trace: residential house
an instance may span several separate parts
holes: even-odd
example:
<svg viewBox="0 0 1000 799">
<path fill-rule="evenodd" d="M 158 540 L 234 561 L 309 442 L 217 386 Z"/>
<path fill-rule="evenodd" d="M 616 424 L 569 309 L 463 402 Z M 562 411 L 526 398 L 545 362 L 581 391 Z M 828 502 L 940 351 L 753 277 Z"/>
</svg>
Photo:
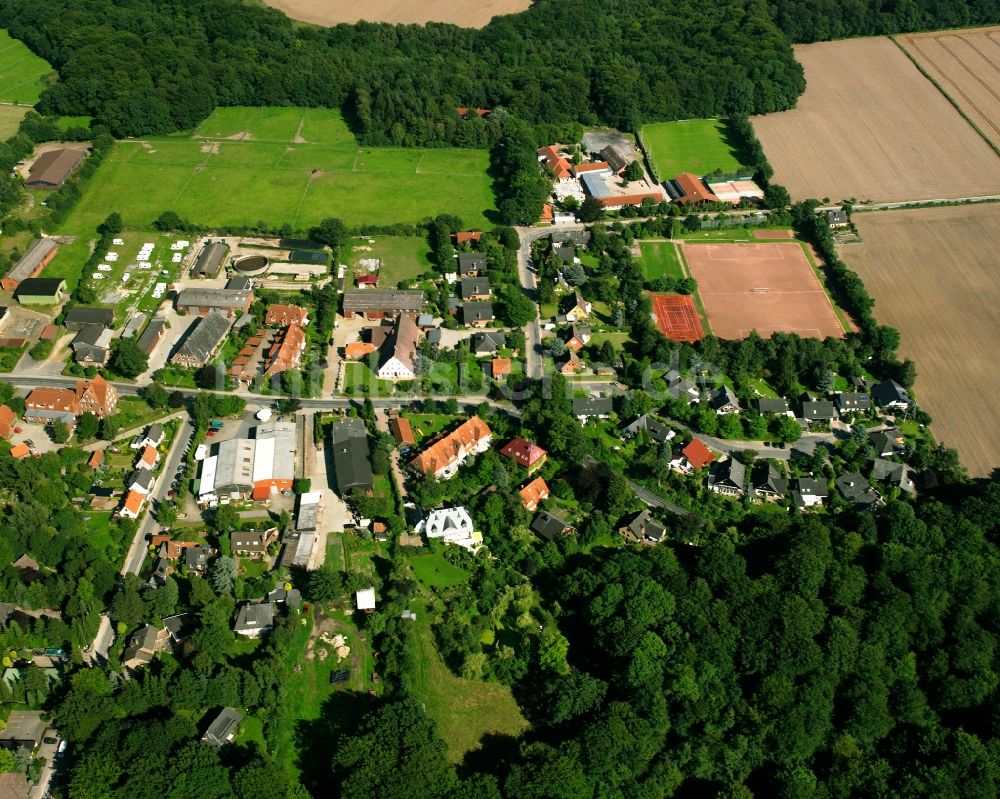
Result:
<svg viewBox="0 0 1000 799">
<path fill-rule="evenodd" d="M 357 315 L 362 315 L 369 319 L 394 318 L 400 314 L 420 314 L 427 303 L 422 291 L 418 290 L 374 289 L 347 290 L 343 294 L 343 310 L 345 318 L 350 319 Z"/>
<path fill-rule="evenodd" d="M 159 462 L 160 454 L 157 448 L 150 444 L 148 444 L 143 448 L 135 466 L 139 469 L 154 470 Z"/>
<path fill-rule="evenodd" d="M 207 241 L 198 256 L 190 272 L 192 277 L 201 278 L 210 278 L 215 277 L 228 257 L 230 250 L 229 246 L 223 241 L 215 242 Z"/>
<path fill-rule="evenodd" d="M 567 376 L 571 376 L 585 369 L 586 365 L 574 351 L 568 350 L 562 358 L 557 362 L 557 366 L 560 373 Z"/>
<path fill-rule="evenodd" d="M 40 711 L 12 710 L 7 718 L 5 726 L 0 732 L 0 747 L 15 751 L 22 749 L 26 749 L 32 752 L 41 745 L 48 725 L 42 720 Z M 4 625 L 10 620 L 5 618 Z"/>
<path fill-rule="evenodd" d="M 134 670 L 149 665 L 157 653 L 169 649 L 170 645 L 170 633 L 165 629 L 161 629 L 147 624 L 132 635 L 129 644 L 123 652 L 122 663 L 126 668 Z"/>
<path fill-rule="evenodd" d="M 895 486 L 905 493 L 914 494 L 916 489 L 914 482 L 910 476 L 910 470 L 908 465 L 880 458 L 874 458 L 871 479 L 878 482 L 885 482 Z"/>
<path fill-rule="evenodd" d="M 186 548 L 184 555 L 185 565 L 188 572 L 204 575 L 207 571 L 210 560 L 215 556 L 215 551 L 212 547 L 198 545 Z"/>
<path fill-rule="evenodd" d="M 835 417 L 836 413 L 835 407 L 833 402 L 828 400 L 806 400 L 801 403 L 802 417 L 808 422 L 829 422 Z"/>
<path fill-rule="evenodd" d="M 236 735 L 238 728 L 244 717 L 242 713 L 230 707 L 223 707 L 209 726 L 201 739 L 202 742 L 216 747 L 221 747 L 233 741 Z"/>
<path fill-rule="evenodd" d="M 519 489 L 519 494 L 522 504 L 527 511 L 535 511 L 540 503 L 549 497 L 550 493 L 547 485 L 543 478 L 538 477 Z"/>
<path fill-rule="evenodd" d="M 4 291 L 13 293 L 24 280 L 37 277 L 52 260 L 58 252 L 58 244 L 52 240 L 43 238 L 33 244 L 24 255 L 11 267 L 6 275 L 0 282 L 0 287 Z"/>
<path fill-rule="evenodd" d="M 613 399 L 609 397 L 586 397 L 584 398 L 573 398 L 572 405 L 572 410 L 573 414 L 582 423 L 592 418 L 608 419 L 613 411 Z"/>
<path fill-rule="evenodd" d="M 274 338 L 271 345 L 264 358 L 264 373 L 269 376 L 298 368 L 300 364 L 302 355 L 306 348 L 306 336 L 301 326 L 294 324 L 283 328 Z"/>
<path fill-rule="evenodd" d="M 416 533 L 426 535 L 428 539 L 440 539 L 445 543 L 460 546 L 474 552 L 482 545 L 482 534 L 474 529 L 474 524 L 467 510 L 463 506 L 448 508 L 444 508 L 431 511 L 426 518 L 421 520 L 414 528 Z"/>
<path fill-rule="evenodd" d="M 592 304 L 585 299 L 581 293 L 577 290 L 570 294 L 565 306 L 567 309 L 565 315 L 567 321 L 572 322 L 577 322 L 582 321 L 588 318 L 592 312 Z"/>
<path fill-rule="evenodd" d="M 855 511 L 873 511 L 881 502 L 881 496 L 859 472 L 844 473 L 835 479 L 835 484 L 845 500 L 852 504 Z"/>
<path fill-rule="evenodd" d="M 14 427 L 17 421 L 17 417 L 13 410 L 5 404 L 0 406 L 0 437 L 8 441 L 13 433 Z"/>
<path fill-rule="evenodd" d="M 572 163 L 559 152 L 557 145 L 550 145 L 538 149 L 537 152 L 539 162 L 554 175 L 558 183 L 563 184 L 567 184 L 572 183 L 573 177 Z"/>
<path fill-rule="evenodd" d="M 234 555 L 248 557 L 257 559 L 265 556 L 270 545 L 277 541 L 278 535 L 278 528 L 270 528 L 263 531 L 235 531 L 230 533 L 231 549 Z"/>
<path fill-rule="evenodd" d="M 114 331 L 98 324 L 87 324 L 81 328 L 71 343 L 74 361 L 83 366 L 105 366 L 111 358 L 110 346 L 114 335 Z"/>
<path fill-rule="evenodd" d="M 553 245 L 569 242 L 577 246 L 584 247 L 589 244 L 591 237 L 590 231 L 585 230 L 557 230 L 551 233 L 550 238 Z"/>
<path fill-rule="evenodd" d="M 588 344 L 592 337 L 591 332 L 588 328 L 573 324 L 570 329 L 569 336 L 566 342 L 566 347 L 574 353 L 578 353 Z"/>
<path fill-rule="evenodd" d="M 553 254 L 561 267 L 574 263 L 577 259 L 575 246 L 569 244 L 561 244 L 553 246 Z"/>
<path fill-rule="evenodd" d="M 109 308 L 77 306 L 66 312 L 63 322 L 65 329 L 72 331 L 79 331 L 89 325 L 97 325 L 103 328 L 112 328 L 114 323 L 114 310 Z"/>
<path fill-rule="evenodd" d="M 130 443 L 130 448 L 136 450 L 145 448 L 147 446 L 159 447 L 163 442 L 165 438 L 165 428 L 156 422 L 148 427 L 144 434 L 135 436 Z"/>
<path fill-rule="evenodd" d="M 744 464 L 732 457 L 730 457 L 724 461 L 713 463 L 710 469 L 708 480 L 708 488 L 713 492 L 729 496 L 740 497 L 744 494 L 746 482 L 746 470 Z"/>
<path fill-rule="evenodd" d="M 39 155 L 30 168 L 24 184 L 26 188 L 35 189 L 58 189 L 75 170 L 88 154 L 88 150 L 79 148 L 56 148 Z"/>
<path fill-rule="evenodd" d="M 138 347 L 148 356 L 152 354 L 156 346 L 162 338 L 167 327 L 167 323 L 165 319 L 158 317 L 154 317 L 149 323 L 136 342 Z"/>
<path fill-rule="evenodd" d="M 215 355 L 228 335 L 232 321 L 224 315 L 213 311 L 207 315 L 195 320 L 188 330 L 184 339 L 171 359 L 171 363 L 187 367 L 200 367 L 209 362 Z"/>
<path fill-rule="evenodd" d="M 489 278 L 485 276 L 479 276 L 477 277 L 468 277 L 462 278 L 459 282 L 459 295 L 463 301 L 478 300 L 489 300 L 492 295 Z"/>
<path fill-rule="evenodd" d="M 373 273 L 357 274 L 355 276 L 355 286 L 360 289 L 371 287 L 373 288 L 377 287 L 379 279 L 379 275 L 378 271 Z"/>
<path fill-rule="evenodd" d="M 829 488 L 826 480 L 810 478 L 799 478 L 793 481 L 792 498 L 794 505 L 800 509 L 805 509 L 823 505 L 829 494 Z"/>
<path fill-rule="evenodd" d="M 739 413 L 742 409 L 738 399 L 731 389 L 727 385 L 723 385 L 712 391 L 709 397 L 709 404 L 716 414 L 721 415 Z"/>
<path fill-rule="evenodd" d="M 373 475 L 370 460 L 370 453 L 367 432 L 364 421 L 357 417 L 342 417 L 331 424 L 331 442 L 338 492 L 343 496 L 352 491 L 372 492 L 373 488 Z"/>
<path fill-rule="evenodd" d="M 869 440 L 877 456 L 882 457 L 900 454 L 905 451 L 905 443 L 903 435 L 901 431 L 895 428 L 889 428 L 881 430 L 869 432 Z"/>
<path fill-rule="evenodd" d="M 667 424 L 647 413 L 640 416 L 622 428 L 622 438 L 631 438 L 643 431 L 647 433 L 652 441 L 661 444 L 674 438 L 676 434 Z"/>
<path fill-rule="evenodd" d="M 31 391 L 25 400 L 26 408 L 24 416 L 26 421 L 45 423 L 59 419 L 69 424 L 73 424 L 76 417 L 90 412 L 102 419 L 115 413 L 118 403 L 118 391 L 99 374 L 89 381 L 85 380 L 78 381 L 75 389 L 57 388 L 37 388 Z"/>
<path fill-rule="evenodd" d="M 389 417 L 388 423 L 390 432 L 393 436 L 397 445 L 401 450 L 405 448 L 408 449 L 416 444 L 411 424 L 407 418 L 396 415 Z"/>
<path fill-rule="evenodd" d="M 473 333 L 471 341 L 471 348 L 472 354 L 476 356 L 493 355 L 505 346 L 506 339 L 504 331 L 488 330 L 488 331 Z"/>
<path fill-rule="evenodd" d="M 348 361 L 359 361 L 365 358 L 371 353 L 376 351 L 377 347 L 372 342 L 362 342 L 350 342 L 345 345 L 344 352 L 344 359 Z"/>
<path fill-rule="evenodd" d="M 508 358 L 493 358 L 488 365 L 489 376 L 494 380 L 499 381 L 503 381 L 511 374 L 512 366 L 512 361 Z"/>
<path fill-rule="evenodd" d="M 355 601 L 357 609 L 363 611 L 373 611 L 376 607 L 376 596 L 374 586 L 369 588 L 361 589 L 355 592 Z"/>
<path fill-rule="evenodd" d="M 777 397 L 779 398 L 758 398 L 753 401 L 760 415 L 770 414 L 781 415 L 792 417 L 793 415 L 785 398 Z"/>
<path fill-rule="evenodd" d="M 628 517 L 628 521 L 618 530 L 627 540 L 652 544 L 660 543 L 664 538 L 667 531 L 665 526 L 653 517 L 649 509 L 645 509 Z"/>
<path fill-rule="evenodd" d="M 31 454 L 31 450 L 27 444 L 23 442 L 21 442 L 10 449 L 9 456 L 16 460 L 20 460 L 29 457 Z"/>
<path fill-rule="evenodd" d="M 38 305 L 51 306 L 58 305 L 67 291 L 66 281 L 61 278 L 29 278 L 21 282 L 14 291 L 13 298 L 22 305 Z"/>
<path fill-rule="evenodd" d="M 301 592 L 297 589 L 287 589 L 283 586 L 279 586 L 267 594 L 267 601 L 276 604 L 283 604 L 287 607 L 293 608 L 300 610 L 302 606 L 302 599 Z"/>
<path fill-rule="evenodd" d="M 477 277 L 486 272 L 487 266 L 486 254 L 477 252 L 465 253 L 458 253 L 458 272 L 460 277 L 465 278 L 472 278 Z"/>
<path fill-rule="evenodd" d="M 783 477 L 776 467 L 772 464 L 761 460 L 754 466 L 751 476 L 751 485 L 754 496 L 766 499 L 780 499 L 787 495 L 789 481 Z"/>
<path fill-rule="evenodd" d="M 250 638 L 258 638 L 273 628 L 274 616 L 274 609 L 270 602 L 249 602 L 241 604 L 236 613 L 233 631 L 238 635 Z"/>
<path fill-rule="evenodd" d="M 198 287 L 182 289 L 179 293 L 176 300 L 177 312 L 190 313 L 206 316 L 215 313 L 227 318 L 232 318 L 236 316 L 237 312 L 248 313 L 254 298 L 252 289 L 234 288 L 203 288 Z"/>
<path fill-rule="evenodd" d="M 675 369 L 671 369 L 664 375 L 664 379 L 667 385 L 668 391 L 672 397 L 680 399 L 687 399 L 690 405 L 700 401 L 701 395 L 696 384 L 689 379 L 684 377 Z"/>
<path fill-rule="evenodd" d="M 104 450 L 94 450 L 87 462 L 88 468 L 95 470 L 99 469 L 103 463 L 104 459 Z M 6 406 L 0 406 L 1 409 Z"/>
<path fill-rule="evenodd" d="M 850 221 L 846 212 L 841 208 L 829 209 L 824 211 L 824 217 L 829 227 L 834 229 L 846 227 L 850 225 Z"/>
<path fill-rule="evenodd" d="M 565 520 L 556 514 L 546 511 L 541 511 L 532 522 L 531 529 L 547 540 L 552 541 L 560 537 L 572 534 L 576 529 Z"/>
<path fill-rule="evenodd" d="M 492 432 L 488 425 L 478 416 L 473 416 L 450 432 L 438 438 L 426 447 L 410 462 L 409 467 L 414 470 L 439 479 L 449 479 L 468 456 L 485 452 L 492 442 Z"/>
<path fill-rule="evenodd" d="M 477 230 L 471 231 L 461 231 L 451 234 L 452 242 L 457 246 L 461 246 L 465 244 L 479 243 L 484 232 Z M 489 113 L 489 109 L 476 109 L 477 115 L 484 116 L 478 112 L 484 112 Z"/>
<path fill-rule="evenodd" d="M 126 480 L 125 485 L 126 491 L 131 492 L 136 492 L 143 495 L 149 495 L 154 488 L 156 481 L 156 476 L 151 470 L 144 468 L 136 468 Z"/>
<path fill-rule="evenodd" d="M 417 347 L 421 331 L 410 316 L 400 315 L 396 319 L 389 334 L 385 338 L 379 349 L 379 363 L 375 373 L 379 378 L 385 380 L 411 380 L 416 377 L 418 352 Z"/>
<path fill-rule="evenodd" d="M 542 466 L 548 453 L 538 445 L 521 437 L 515 437 L 500 450 L 500 454 L 515 460 L 519 465 L 525 468 L 530 472 Z"/>
<path fill-rule="evenodd" d="M 690 441 L 670 463 L 671 467 L 680 472 L 688 473 L 698 470 L 711 463 L 714 459 L 714 455 L 702 441 L 695 438 Z"/>
<path fill-rule="evenodd" d="M 495 319 L 492 303 L 488 301 L 473 301 L 469 302 L 464 302 L 461 307 L 461 321 L 464 325 L 476 327 L 484 327 Z"/>
<path fill-rule="evenodd" d="M 907 411 L 911 405 L 911 400 L 906 389 L 892 379 L 886 379 L 871 388 L 871 397 L 878 406 L 887 411 Z"/>
<path fill-rule="evenodd" d="M 841 416 L 851 413 L 866 413 L 870 411 L 871 407 L 871 400 L 870 395 L 866 392 L 840 392 L 835 395 L 834 400 L 838 411 Z"/>
<path fill-rule="evenodd" d="M 181 643 L 191 636 L 197 627 L 197 616 L 193 613 L 187 612 L 163 618 L 164 627 L 168 632 L 175 643 Z"/>
<path fill-rule="evenodd" d="M 294 305 L 273 304 L 268 306 L 265 316 L 264 323 L 268 326 L 272 326 L 287 327 L 293 325 L 301 327 L 307 326 L 309 322 L 308 315 L 308 311 L 304 308 Z"/>
<path fill-rule="evenodd" d="M 125 496 L 122 504 L 117 513 L 120 518 L 125 518 L 136 519 L 141 512 L 147 495 L 136 490 L 130 490 Z"/>
</svg>

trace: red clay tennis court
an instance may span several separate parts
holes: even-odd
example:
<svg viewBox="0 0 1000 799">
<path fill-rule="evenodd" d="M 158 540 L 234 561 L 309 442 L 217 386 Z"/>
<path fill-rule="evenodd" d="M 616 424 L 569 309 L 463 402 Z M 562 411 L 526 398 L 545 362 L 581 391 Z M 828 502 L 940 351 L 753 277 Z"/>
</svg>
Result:
<svg viewBox="0 0 1000 799">
<path fill-rule="evenodd" d="M 657 293 L 650 293 L 653 310 L 659 330 L 669 339 L 679 342 L 694 342 L 704 337 L 702 325 L 692 297 L 684 295 Z"/>
<path fill-rule="evenodd" d="M 765 338 L 776 332 L 791 332 L 803 337 L 843 337 L 844 330 L 823 287 L 812 269 L 800 243 L 684 244 L 683 251 L 692 276 L 697 281 L 699 294 L 713 332 L 720 339 L 745 339 L 753 330 Z"/>
</svg>

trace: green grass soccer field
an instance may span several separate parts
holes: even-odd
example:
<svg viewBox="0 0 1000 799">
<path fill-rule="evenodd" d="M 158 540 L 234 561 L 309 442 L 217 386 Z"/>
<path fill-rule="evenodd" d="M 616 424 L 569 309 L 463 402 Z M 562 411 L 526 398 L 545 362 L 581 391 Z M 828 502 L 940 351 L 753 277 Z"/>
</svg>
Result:
<svg viewBox="0 0 1000 799">
<path fill-rule="evenodd" d="M 685 171 L 694 173 L 700 176 L 719 170 L 726 172 L 738 171 L 741 165 L 736 147 L 728 141 L 725 119 L 697 119 L 645 125 L 641 131 L 641 139 L 660 180 L 668 180 Z"/>
<path fill-rule="evenodd" d="M 487 177 L 488 153 L 480 150 L 360 148 L 337 110 L 289 108 L 225 108 L 217 110 L 192 134 L 119 142 L 90 182 L 86 192 L 64 226 L 67 232 L 88 235 L 112 211 L 119 211 L 130 226 L 147 226 L 167 209 L 202 225 L 239 225 L 263 222 L 305 229 L 330 216 L 341 217 L 348 225 L 414 223 L 441 213 L 458 214 L 469 228 L 489 225 L 485 215 L 494 208 L 491 178 Z"/>
<path fill-rule="evenodd" d="M 43 59 L 35 55 L 21 42 L 10 37 L 6 30 L 0 30 L 0 102 L 27 105 L 34 105 L 45 87 L 42 78 L 52 73 L 52 67 Z"/>
</svg>

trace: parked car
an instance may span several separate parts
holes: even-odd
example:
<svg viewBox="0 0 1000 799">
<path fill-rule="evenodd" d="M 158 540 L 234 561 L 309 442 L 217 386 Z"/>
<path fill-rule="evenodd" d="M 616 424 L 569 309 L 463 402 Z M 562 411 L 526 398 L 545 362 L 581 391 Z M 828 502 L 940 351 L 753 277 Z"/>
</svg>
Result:
<svg viewBox="0 0 1000 799">
<path fill-rule="evenodd" d="M 340 671 L 335 671 L 330 674 L 330 684 L 336 684 L 347 681 L 350 676 L 349 670 L 338 670 Z"/>
</svg>

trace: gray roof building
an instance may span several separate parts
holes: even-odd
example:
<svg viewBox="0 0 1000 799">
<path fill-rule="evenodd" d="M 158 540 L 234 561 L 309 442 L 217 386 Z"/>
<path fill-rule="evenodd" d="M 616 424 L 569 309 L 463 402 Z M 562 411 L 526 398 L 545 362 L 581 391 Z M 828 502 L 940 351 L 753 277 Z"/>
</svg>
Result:
<svg viewBox="0 0 1000 799">
<path fill-rule="evenodd" d="M 279 586 L 267 594 L 267 601 L 273 603 L 283 603 L 291 607 L 298 609 L 302 607 L 302 596 L 298 589 L 285 590 L 284 586 Z"/>
<path fill-rule="evenodd" d="M 274 616 L 273 607 L 269 602 L 261 602 L 257 603 L 245 603 L 237 610 L 234 628 L 236 634 L 248 637 L 258 637 L 263 633 L 272 629 Z"/>
<path fill-rule="evenodd" d="M 898 487 L 903 491 L 910 494 L 914 493 L 916 489 L 913 481 L 910 477 L 909 465 L 876 457 L 873 461 L 871 479 L 880 482 L 887 482 Z"/>
<path fill-rule="evenodd" d="M 630 164 L 630 159 L 616 147 L 609 145 L 599 151 L 601 157 L 616 174 L 621 172 Z"/>
<path fill-rule="evenodd" d="M 202 573 L 207 569 L 209 561 L 214 554 L 214 549 L 207 546 L 196 546 L 186 548 L 185 553 L 185 563 L 187 570 Z"/>
<path fill-rule="evenodd" d="M 136 343 L 147 355 L 151 354 L 156 345 L 162 337 L 166 327 L 166 320 L 157 316 L 151 320 L 144 331 L 139 337 Z"/>
<path fill-rule="evenodd" d="M 458 253 L 459 276 L 474 276 L 486 270 L 487 266 L 486 254 L 475 252 L 465 253 Z"/>
<path fill-rule="evenodd" d="M 835 397 L 835 402 L 840 413 L 843 414 L 853 412 L 866 412 L 870 410 L 871 406 L 871 399 L 868 393 L 856 392 L 840 392 Z"/>
<path fill-rule="evenodd" d="M 645 540 L 655 543 L 662 541 L 667 531 L 665 526 L 653 517 L 649 509 L 645 509 L 632 516 L 622 529 L 639 541 Z"/>
<path fill-rule="evenodd" d="M 531 527 L 534 531 L 547 540 L 552 541 L 563 535 L 570 534 L 574 529 L 566 520 L 555 514 L 547 511 L 540 511 L 533 521 Z"/>
<path fill-rule="evenodd" d="M 759 398 L 754 401 L 760 414 L 771 413 L 779 415 L 784 415 L 789 412 L 789 408 L 787 400 L 779 397 L 780 398 Z"/>
<path fill-rule="evenodd" d="M 110 344 L 113 337 L 113 331 L 100 324 L 87 324 L 80 328 L 71 345 L 74 355 L 74 360 L 81 364 L 94 364 L 103 365 L 107 363 L 110 357 Z"/>
<path fill-rule="evenodd" d="M 878 456 L 883 456 L 901 453 L 905 450 L 905 445 L 903 435 L 901 431 L 895 428 L 881 430 L 869 432 L 869 440 Z"/>
<path fill-rule="evenodd" d="M 717 493 L 732 495 L 742 495 L 745 489 L 746 477 L 746 470 L 744 464 L 731 456 L 726 461 L 716 462 L 711 465 L 708 480 L 708 488 Z"/>
<path fill-rule="evenodd" d="M 836 478 L 835 483 L 839 491 L 847 501 L 852 503 L 856 510 L 867 511 L 873 510 L 881 501 L 880 495 L 870 484 L 866 478 L 858 472 L 850 472 Z"/>
<path fill-rule="evenodd" d="M 225 242 L 214 242 L 205 244 L 191 270 L 191 277 L 213 277 L 218 273 L 229 253 L 230 249 Z"/>
<path fill-rule="evenodd" d="M 550 237 L 553 245 L 569 242 L 578 246 L 585 246 L 590 242 L 591 235 L 588 230 L 557 230 L 552 233 Z"/>
<path fill-rule="evenodd" d="M 505 334 L 503 331 L 491 330 L 490 331 L 478 332 L 473 334 L 471 343 L 472 353 L 475 355 L 484 355 L 496 353 L 500 348 L 504 347 L 506 342 Z"/>
<path fill-rule="evenodd" d="M 802 417 L 808 421 L 829 421 L 833 419 L 835 415 L 835 407 L 833 402 L 828 400 L 809 400 L 802 402 Z"/>
<path fill-rule="evenodd" d="M 9 271 L 4 280 L 5 288 L 12 289 L 21 282 L 37 275 L 45 265 L 55 256 L 58 246 L 52 239 L 40 239 L 31 246 L 28 250 Z"/>
<path fill-rule="evenodd" d="M 228 279 L 224 286 L 224 290 L 229 291 L 243 291 L 248 292 L 252 290 L 253 284 L 249 277 L 237 276 Z"/>
<path fill-rule="evenodd" d="M 485 276 L 479 277 L 470 277 L 462 278 L 459 282 L 459 292 L 462 299 L 470 299 L 492 295 L 489 278 Z"/>
<path fill-rule="evenodd" d="M 231 324 L 231 320 L 213 310 L 206 316 L 196 319 L 187 333 L 183 341 L 171 359 L 174 364 L 191 367 L 201 366 L 207 363 L 216 353 L 228 334 Z"/>
<path fill-rule="evenodd" d="M 574 246 L 570 244 L 561 244 L 553 247 L 553 252 L 556 257 L 561 263 L 566 264 L 573 263 L 576 257 L 576 251 Z"/>
<path fill-rule="evenodd" d="M 426 304 L 426 300 L 421 290 L 371 289 L 346 290 L 343 295 L 343 308 L 345 316 L 349 318 L 355 314 L 380 315 L 394 315 L 400 313 L 410 313 L 417 314 L 423 311 Z"/>
<path fill-rule="evenodd" d="M 112 327 L 114 322 L 114 309 L 108 308 L 81 306 L 76 306 L 69 310 L 64 317 L 64 326 L 69 330 L 81 330 L 84 326 L 96 324 L 106 328 Z"/>
<path fill-rule="evenodd" d="M 877 405 L 886 408 L 899 408 L 904 409 L 909 407 L 911 401 L 907 390 L 895 381 L 890 379 L 886 379 L 872 387 L 871 392 L 871 396 Z"/>
<path fill-rule="evenodd" d="M 225 288 L 196 288 L 185 288 L 177 295 L 176 304 L 178 311 L 193 311 L 205 315 L 213 311 L 220 312 L 227 316 L 234 316 L 236 310 L 247 311 L 252 303 L 253 295 L 252 290 L 233 290 Z"/>
<path fill-rule="evenodd" d="M 642 431 L 646 431 L 652 440 L 658 443 L 662 443 L 669 440 L 674 437 L 673 432 L 667 424 L 647 413 L 639 417 L 621 429 L 624 437 L 631 437 L 636 435 Z"/>
<path fill-rule="evenodd" d="M 373 487 L 373 476 L 371 468 L 367 433 L 363 419 L 355 417 L 344 417 L 331 424 L 331 437 L 335 470 L 338 489 L 342 495 L 353 490 L 371 491 Z"/>
<path fill-rule="evenodd" d="M 298 502 L 298 507 L 296 517 L 296 530 L 303 532 L 316 530 L 321 496 L 321 492 L 310 492 L 299 495 Z"/>
<path fill-rule="evenodd" d="M 766 497 L 779 498 L 785 496 L 788 489 L 789 481 L 785 479 L 774 465 L 766 462 L 759 462 L 752 471 L 751 482 L 754 494 Z"/>
<path fill-rule="evenodd" d="M 230 743 L 234 739 L 239 725 L 244 717 L 242 713 L 230 707 L 223 707 L 207 729 L 201 739 L 202 742 L 213 746 L 220 747 Z"/>
<path fill-rule="evenodd" d="M 461 312 L 463 324 L 478 324 L 491 321 L 495 318 L 492 303 L 488 301 L 475 301 L 471 302 L 464 302 L 461 307 Z"/>
<path fill-rule="evenodd" d="M 40 155 L 31 166 L 24 186 L 31 188 L 43 188 L 54 189 L 60 187 L 86 156 L 88 151 L 81 149 L 61 148 L 48 151 Z"/>
<path fill-rule="evenodd" d="M 732 413 L 739 412 L 741 408 L 738 398 L 728 386 L 723 385 L 713 391 L 710 396 L 709 403 L 716 413 Z"/>
<path fill-rule="evenodd" d="M 606 417 L 610 415 L 613 410 L 613 399 L 609 397 L 586 397 L 586 398 L 573 398 L 573 414 L 579 418 L 600 417 Z"/>
<path fill-rule="evenodd" d="M 146 493 L 150 492 L 155 484 L 156 480 L 156 476 L 152 470 L 144 468 L 138 468 L 133 471 L 126 481 L 125 485 L 128 490 L 132 490 L 136 488 Z"/>
</svg>

